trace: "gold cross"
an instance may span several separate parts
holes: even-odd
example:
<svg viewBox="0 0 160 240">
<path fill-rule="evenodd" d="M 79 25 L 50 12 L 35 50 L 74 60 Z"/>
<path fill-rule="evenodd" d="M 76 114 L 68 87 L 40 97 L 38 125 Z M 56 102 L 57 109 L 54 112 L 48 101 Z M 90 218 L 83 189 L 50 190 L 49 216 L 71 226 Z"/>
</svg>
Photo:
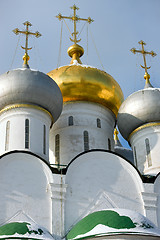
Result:
<svg viewBox="0 0 160 240">
<path fill-rule="evenodd" d="M 115 128 L 114 133 L 114 138 L 115 140 L 119 140 L 118 137 L 119 132 L 118 132 L 117 128 Z"/>
<path fill-rule="evenodd" d="M 42 35 L 37 31 L 34 33 L 29 31 L 29 26 L 33 26 L 32 25 L 29 21 L 27 21 L 23 23 L 26 27 L 26 30 L 22 31 L 21 31 L 17 28 L 12 31 L 17 35 L 21 33 L 26 35 L 26 38 L 25 47 L 21 46 L 23 50 L 24 48 L 25 52 L 25 55 L 23 56 L 24 64 L 24 65 L 28 66 L 29 55 L 28 54 L 28 50 L 31 50 L 32 48 L 33 47 L 29 48 L 28 47 L 28 37 L 29 35 L 33 35 L 38 38 L 39 37 Z"/>
<path fill-rule="evenodd" d="M 78 40 L 77 38 L 77 34 L 79 33 L 76 29 L 76 23 L 81 20 L 82 21 L 87 21 L 89 24 L 94 21 L 89 17 L 87 19 L 81 18 L 76 15 L 76 10 L 79 10 L 78 6 L 77 8 L 76 5 L 74 5 L 70 8 L 73 9 L 73 16 L 69 17 L 65 16 L 63 16 L 59 13 L 56 17 L 60 20 L 65 19 L 69 19 L 73 21 L 74 23 L 74 33 L 73 31 L 72 36 L 74 36 L 74 37 L 72 40 L 70 37 L 70 40 L 76 44 L 77 43 L 81 41 L 81 39 Z"/>
<path fill-rule="evenodd" d="M 135 54 L 136 53 L 141 53 L 143 55 L 144 65 L 143 67 L 141 64 L 141 67 L 145 69 L 145 76 L 148 77 L 149 77 L 149 75 L 147 71 L 147 69 L 150 69 L 150 67 L 147 67 L 146 60 L 146 54 L 148 54 L 152 56 L 153 57 L 157 55 L 156 53 L 152 51 L 150 52 L 145 51 L 144 49 L 144 45 L 146 45 L 146 43 L 142 40 L 137 43 L 141 44 L 142 48 L 142 50 L 137 50 L 134 48 L 133 47 L 130 51 Z"/>
</svg>

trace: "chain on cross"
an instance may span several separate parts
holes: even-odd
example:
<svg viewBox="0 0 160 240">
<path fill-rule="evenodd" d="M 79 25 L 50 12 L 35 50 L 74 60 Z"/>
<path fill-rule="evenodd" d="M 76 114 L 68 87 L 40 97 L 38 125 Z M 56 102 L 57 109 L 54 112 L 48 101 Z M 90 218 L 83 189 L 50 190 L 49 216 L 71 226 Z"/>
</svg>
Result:
<svg viewBox="0 0 160 240">
<path fill-rule="evenodd" d="M 31 50 L 32 48 L 31 46 L 29 49 L 28 44 L 28 37 L 29 35 L 33 35 L 38 38 L 39 37 L 42 35 L 37 31 L 34 33 L 29 31 L 29 25 L 31 28 L 32 24 L 28 21 L 27 21 L 23 23 L 26 27 L 27 28 L 23 31 L 21 31 L 17 28 L 12 31 L 17 35 L 21 33 L 26 35 L 25 47 L 21 46 L 23 50 L 24 48 L 25 52 L 25 55 L 23 56 L 24 64 L 25 65 L 28 67 L 28 63 L 29 59 L 28 50 Z"/>
<path fill-rule="evenodd" d="M 67 17 L 68 16 L 63 16 L 59 13 L 56 17 L 60 20 L 65 19 L 69 19 L 73 21 L 74 23 L 74 32 L 72 33 L 73 39 L 70 38 L 70 40 L 76 44 L 77 43 L 81 41 L 81 39 L 78 40 L 77 37 L 78 33 L 79 33 L 76 29 L 77 26 L 76 25 L 78 21 L 85 21 L 89 23 L 89 25 L 92 21 L 93 23 L 93 18 L 92 20 L 89 16 L 87 19 L 78 17 L 76 14 L 76 10 L 79 10 L 78 6 L 77 8 L 76 5 L 74 5 L 70 8 L 73 9 L 73 16 Z"/>
<path fill-rule="evenodd" d="M 141 67 L 145 69 L 145 78 L 148 78 L 149 80 L 150 77 L 147 71 L 147 69 L 150 69 L 150 67 L 147 67 L 146 60 L 146 54 L 148 54 L 152 56 L 153 57 L 157 55 L 156 53 L 152 51 L 150 52 L 144 50 L 144 45 L 146 45 L 146 43 L 145 42 L 141 40 L 142 41 L 137 42 L 142 46 L 142 50 L 137 50 L 134 48 L 133 47 L 130 51 L 135 54 L 136 53 L 141 53 L 143 55 L 144 65 L 143 67 L 141 64 Z"/>
</svg>

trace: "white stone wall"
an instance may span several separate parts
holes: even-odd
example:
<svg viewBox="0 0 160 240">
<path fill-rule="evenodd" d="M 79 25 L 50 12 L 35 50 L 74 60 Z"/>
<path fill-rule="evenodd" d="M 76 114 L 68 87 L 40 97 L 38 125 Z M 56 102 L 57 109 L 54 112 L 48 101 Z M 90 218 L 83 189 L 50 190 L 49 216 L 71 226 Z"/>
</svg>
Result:
<svg viewBox="0 0 160 240">
<path fill-rule="evenodd" d="M 142 191 L 142 196 L 144 203 L 145 212 L 145 216 L 157 226 L 158 225 L 157 216 L 158 210 L 157 206 L 158 192 L 156 188 L 155 190 L 155 185 L 152 183 L 143 183 L 144 189 L 143 193 Z"/>
<path fill-rule="evenodd" d="M 94 149 L 104 149 L 108 150 L 108 137 L 111 142 L 111 150 L 114 150 L 114 145 L 113 134 L 115 122 L 115 117 L 113 113 L 108 109 L 97 104 L 85 102 L 71 102 L 64 105 L 63 111 L 60 117 L 57 121 L 53 126 L 50 133 L 50 162 L 55 164 L 55 138 L 56 134 L 60 134 L 60 164 L 64 165 L 68 165 L 70 161 L 80 153 L 84 151 L 84 143 L 83 132 L 88 130 L 89 138 L 89 150 Z M 73 125 L 71 126 L 68 125 L 68 120 L 70 116 L 73 116 Z M 101 122 L 101 128 L 97 128 L 97 118 L 99 118 Z"/>
<path fill-rule="evenodd" d="M 11 217 L 19 211 L 22 210 L 39 224 L 45 227 L 54 234 L 64 237 L 72 225 L 90 213 L 103 209 L 118 208 L 130 209 L 140 213 L 147 217 L 153 222 L 159 225 L 160 221 L 160 217 L 159 213 L 160 203 L 159 197 L 160 193 L 159 186 L 159 176 L 154 184 L 143 183 L 137 171 L 132 165 L 122 158 L 114 154 L 101 151 L 92 151 L 78 157 L 72 162 L 67 171 L 66 176 L 62 174 L 53 174 L 47 165 L 40 159 L 28 153 L 14 153 L 8 154 L 0 158 L 0 223 L 2 223 Z"/>
<path fill-rule="evenodd" d="M 65 233 L 64 221 L 65 215 L 65 204 L 66 198 L 67 184 L 65 184 L 65 175 L 59 174 L 53 174 L 53 183 L 50 184 L 50 188 L 52 193 L 52 220 L 53 218 L 52 225 L 52 232 L 57 235 L 63 237 L 64 237 Z"/>
<path fill-rule="evenodd" d="M 66 176 L 61 174 L 53 174 L 53 182 L 51 185 L 53 208 L 52 206 L 53 224 L 53 230 L 57 235 L 64 236 L 74 224 L 87 215 L 95 211 L 98 211 L 103 209 L 120 208 L 133 210 L 144 215 L 160 228 L 160 192 L 159 183 L 160 179 L 159 175 L 154 183 L 143 183 L 141 177 L 133 166 L 121 157 L 111 153 L 100 151 L 92 151 L 94 152 L 89 152 L 78 157 L 72 162 L 68 168 Z"/>
<path fill-rule="evenodd" d="M 98 151 L 92 151 L 94 152 L 89 152 L 78 157 L 71 163 L 67 171 L 66 178 L 67 190 L 66 194 L 65 217 L 65 228 L 66 232 L 77 222 L 82 218 L 92 212 L 104 209 L 115 208 L 130 209 L 145 215 L 144 203 L 142 197 L 142 192 L 144 192 L 144 189 L 142 181 L 137 171 L 132 165 L 122 158 L 114 154 L 106 152 Z"/>
<path fill-rule="evenodd" d="M 0 153 L 1 155 L 5 153 L 6 152 L 14 150 L 23 150 L 30 151 L 36 154 L 37 154 L 46 160 L 49 161 L 49 132 L 51 121 L 50 116 L 46 113 L 42 111 L 37 109 L 27 108 L 15 108 L 1 114 L 0 117 Z M 25 149 L 25 119 L 29 119 L 29 149 Z M 8 134 L 8 147 L 7 151 L 5 148 L 6 142 L 6 129 L 7 121 L 10 121 L 10 126 Z M 46 154 L 43 153 L 44 134 L 43 130 L 44 124 L 46 127 Z"/>
<path fill-rule="evenodd" d="M 50 186 L 53 181 L 52 173 L 48 166 L 44 162 L 38 158 L 28 153 L 22 153 L 14 153 L 8 154 L 0 158 L 0 224 L 1 224 L 13 216 L 19 211 L 24 211 L 28 215 L 36 222 L 41 225 L 45 227 L 50 231 L 52 231 L 52 208 L 51 191 Z"/>
<path fill-rule="evenodd" d="M 160 175 L 159 173 L 156 179 L 153 188 L 154 186 L 154 192 L 153 190 L 155 198 L 155 202 L 154 207 L 155 205 L 155 212 L 157 213 L 155 213 L 157 221 L 157 224 L 160 229 Z"/>
<path fill-rule="evenodd" d="M 142 129 L 132 135 L 130 139 L 130 142 L 133 150 L 135 166 L 137 162 L 137 167 L 142 174 L 146 174 L 157 175 L 160 171 L 160 158 L 159 160 L 160 152 L 160 126 L 151 126 Z M 145 139 L 147 139 L 148 137 L 149 143 L 150 152 L 149 156 L 147 156 L 146 145 Z M 135 157 L 135 148 L 136 150 L 136 160 Z M 150 160 L 150 164 L 149 162 Z"/>
</svg>

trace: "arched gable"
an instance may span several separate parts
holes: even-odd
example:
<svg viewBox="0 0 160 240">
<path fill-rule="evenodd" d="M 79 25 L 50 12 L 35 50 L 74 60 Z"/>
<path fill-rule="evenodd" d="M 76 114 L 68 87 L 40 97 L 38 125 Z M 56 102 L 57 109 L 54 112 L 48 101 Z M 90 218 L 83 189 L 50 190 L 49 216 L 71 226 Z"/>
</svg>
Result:
<svg viewBox="0 0 160 240">
<path fill-rule="evenodd" d="M 66 231 L 81 218 L 90 213 L 99 210 L 109 208 L 125 208 L 135 210 L 143 214 L 144 214 L 143 203 L 141 193 L 144 190 L 142 180 L 139 174 L 135 168 L 128 162 L 121 157 L 116 154 L 110 152 L 102 151 L 96 150 L 98 151 L 90 151 L 84 154 L 79 155 L 69 166 L 67 170 L 66 177 L 66 184 L 68 184 L 66 196 L 66 206 L 65 210 L 66 218 L 65 220 L 66 224 Z"/>
<path fill-rule="evenodd" d="M 45 162 L 44 162 L 38 157 L 32 154 L 23 152 L 12 152 L 12 153 L 4 155 L 0 158 L 0 192 L 1 196 L 0 207 L 0 221 L 1 223 L 12 216 L 18 211 L 21 210 L 25 212 L 33 218 L 37 222 L 45 227 L 51 231 L 51 225 L 52 219 L 51 212 L 51 195 L 50 188 L 49 184 L 53 181 L 52 173 L 50 169 Z"/>
</svg>

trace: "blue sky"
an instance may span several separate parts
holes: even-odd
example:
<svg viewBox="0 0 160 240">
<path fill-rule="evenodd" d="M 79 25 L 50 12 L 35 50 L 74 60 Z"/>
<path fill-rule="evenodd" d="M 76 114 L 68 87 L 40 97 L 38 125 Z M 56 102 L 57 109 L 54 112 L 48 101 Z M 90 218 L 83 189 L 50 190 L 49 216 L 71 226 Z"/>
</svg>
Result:
<svg viewBox="0 0 160 240">
<path fill-rule="evenodd" d="M 139 65 L 144 63 L 142 56 L 138 54 L 135 55 L 129 51 L 133 47 L 140 49 L 138 41 L 142 40 L 147 43 L 146 50 L 150 51 L 153 50 L 158 54 L 155 58 L 147 57 L 147 65 L 151 66 L 149 72 L 151 76 L 151 83 L 156 87 L 160 87 L 160 27 L 160 0 L 73 0 L 29 0 L 25 1 L 21 0 L 0 0 L 0 7 L 1 11 L 0 18 L 0 30 L 1 34 L 0 55 L 0 74 L 12 69 L 22 66 L 22 57 L 24 53 L 20 46 L 24 44 L 24 36 L 18 37 L 11 31 L 16 28 L 24 29 L 23 23 L 27 20 L 32 23 L 31 31 L 38 31 L 42 33 L 42 37 L 38 39 L 31 37 L 28 45 L 34 48 L 29 52 L 30 58 L 29 64 L 31 68 L 37 69 L 46 73 L 57 67 L 59 53 L 61 22 L 55 17 L 58 13 L 69 16 L 72 14 L 71 6 L 75 4 L 80 8 L 77 12 L 77 15 L 84 18 L 90 17 L 94 19 L 93 23 L 89 25 L 88 38 L 88 57 L 87 54 L 87 27 L 85 27 L 80 37 L 82 40 L 79 44 L 83 46 L 85 52 L 81 62 L 102 69 L 91 35 L 92 35 L 105 71 L 113 76 L 122 88 L 125 98 L 135 91 L 144 88 L 144 78 L 143 80 L 144 71 Z M 69 64 L 70 60 L 67 54 L 67 49 L 72 43 L 69 39 L 70 36 L 67 27 L 63 24 L 62 46 L 60 66 Z M 73 32 L 73 25 L 71 21 L 66 21 L 69 27 Z M 80 31 L 84 23 L 79 22 L 77 26 L 78 30 Z M 121 139 L 121 140 L 126 147 L 126 143 Z"/>
</svg>

